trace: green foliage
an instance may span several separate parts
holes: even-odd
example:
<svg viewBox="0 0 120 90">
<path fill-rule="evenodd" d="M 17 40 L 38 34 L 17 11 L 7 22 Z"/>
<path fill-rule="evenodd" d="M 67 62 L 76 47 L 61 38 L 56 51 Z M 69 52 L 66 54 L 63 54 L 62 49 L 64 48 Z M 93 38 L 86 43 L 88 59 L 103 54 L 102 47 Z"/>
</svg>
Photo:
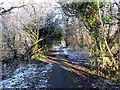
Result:
<svg viewBox="0 0 120 90">
<path fill-rule="evenodd" d="M 116 36 L 118 31 L 119 30 L 116 30 L 114 35 L 112 36 L 110 36 L 110 32 L 113 32 L 112 28 L 111 30 L 112 25 L 116 25 L 116 24 L 112 22 L 115 21 L 115 17 L 114 17 L 112 12 L 111 9 L 107 9 L 111 7 L 111 3 L 107 2 L 108 3 L 104 2 L 71 2 L 73 3 L 69 3 L 62 5 L 62 7 L 66 15 L 71 16 L 76 16 L 77 19 L 78 17 L 87 29 L 89 34 L 92 38 L 94 41 L 93 46 L 92 44 L 90 50 L 91 56 L 95 56 L 99 58 L 99 62 L 97 62 L 93 59 L 92 61 L 91 59 L 91 65 L 96 66 L 97 66 L 99 70 L 103 71 L 102 73 L 106 75 L 112 75 L 113 72 L 115 72 L 114 75 L 117 72 L 118 68 L 118 64 L 117 62 L 119 58 L 118 59 L 118 55 L 117 57 L 119 51 L 114 52 L 114 49 L 117 50 L 114 48 L 115 44 L 119 44 L 118 43 L 119 36 Z M 106 23 L 109 27 L 109 30 L 105 27 Z"/>
<path fill-rule="evenodd" d="M 103 17 L 103 22 L 106 24 L 112 24 L 112 17 L 111 16 L 107 16 L 107 15 Z"/>
</svg>

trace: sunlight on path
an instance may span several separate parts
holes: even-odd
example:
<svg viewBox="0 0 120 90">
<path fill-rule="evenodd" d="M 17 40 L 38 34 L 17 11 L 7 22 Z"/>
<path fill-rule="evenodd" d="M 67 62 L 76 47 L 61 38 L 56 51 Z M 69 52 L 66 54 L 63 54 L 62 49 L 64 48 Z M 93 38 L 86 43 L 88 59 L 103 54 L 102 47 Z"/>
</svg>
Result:
<svg viewBox="0 0 120 90">
<path fill-rule="evenodd" d="M 51 56 L 48 58 L 42 61 L 49 63 L 51 63 L 57 65 L 62 68 L 68 71 L 71 71 L 79 75 L 84 77 L 85 78 L 89 78 L 88 74 L 89 74 L 91 78 L 91 74 L 98 75 L 95 73 L 93 73 L 87 68 L 82 65 L 83 63 L 87 64 L 84 62 L 89 59 L 87 55 L 80 53 L 82 54 L 78 54 L 79 58 L 76 60 L 70 59 L 72 60 L 68 60 L 67 61 L 66 56 L 70 56 L 71 53 L 68 52 L 68 47 L 67 49 L 65 44 L 60 44 L 62 45 L 56 46 L 52 49 Z M 86 71 L 88 72 L 85 72 Z"/>
</svg>

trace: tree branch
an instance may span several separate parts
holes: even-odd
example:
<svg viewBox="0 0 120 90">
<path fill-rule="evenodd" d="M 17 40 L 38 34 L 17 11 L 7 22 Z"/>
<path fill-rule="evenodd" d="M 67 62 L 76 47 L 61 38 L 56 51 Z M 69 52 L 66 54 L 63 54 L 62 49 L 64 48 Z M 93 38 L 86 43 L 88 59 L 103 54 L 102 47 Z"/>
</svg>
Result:
<svg viewBox="0 0 120 90">
<path fill-rule="evenodd" d="M 25 5 L 21 5 L 19 6 L 15 6 L 10 8 L 6 10 L 3 8 L 2 7 L 3 11 L 1 13 L 0 11 L 0 15 L 2 15 L 6 13 L 11 11 L 11 10 L 16 8 L 20 8 L 24 6 L 27 6 Z"/>
</svg>

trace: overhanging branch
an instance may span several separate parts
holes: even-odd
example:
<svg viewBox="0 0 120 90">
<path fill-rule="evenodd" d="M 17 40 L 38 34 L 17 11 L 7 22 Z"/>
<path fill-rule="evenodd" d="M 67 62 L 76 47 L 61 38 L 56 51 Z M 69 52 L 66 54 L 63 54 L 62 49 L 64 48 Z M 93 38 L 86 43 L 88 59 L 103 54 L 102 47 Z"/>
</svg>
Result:
<svg viewBox="0 0 120 90">
<path fill-rule="evenodd" d="M 2 15 L 6 13 L 11 11 L 11 10 L 16 8 L 20 8 L 24 6 L 27 6 L 25 5 L 21 5 L 19 6 L 15 6 L 10 8 L 6 10 L 3 8 L 2 7 L 3 11 L 1 13 L 0 11 L 0 15 Z"/>
</svg>

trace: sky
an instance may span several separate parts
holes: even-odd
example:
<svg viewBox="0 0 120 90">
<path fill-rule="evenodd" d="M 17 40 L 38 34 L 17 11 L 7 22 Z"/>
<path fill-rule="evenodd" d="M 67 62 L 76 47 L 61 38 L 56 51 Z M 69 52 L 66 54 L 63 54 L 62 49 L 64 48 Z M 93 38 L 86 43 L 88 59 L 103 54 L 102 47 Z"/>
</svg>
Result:
<svg viewBox="0 0 120 90">
<path fill-rule="evenodd" d="M 9 7 L 14 6 L 21 5 L 31 3 L 43 3 L 41 2 L 50 3 L 53 5 L 55 4 L 57 0 L 0 0 L 0 7 L 4 7 L 6 9 L 11 8 Z M 4 4 L 1 4 L 2 3 Z"/>
<path fill-rule="evenodd" d="M 24 22 L 28 22 L 32 19 L 29 18 L 31 18 L 30 14 L 31 15 L 35 16 L 33 15 L 34 13 L 34 9 L 32 8 L 31 8 L 30 4 L 32 3 L 33 6 L 35 6 L 36 13 L 37 11 L 36 16 L 40 13 L 39 17 L 41 15 L 47 15 L 47 13 L 48 13 L 52 10 L 55 5 L 57 5 L 59 4 L 55 2 L 58 0 L 0 0 L 0 7 L 1 7 L 7 10 L 8 9 L 12 7 L 13 6 L 20 6 L 24 4 L 25 5 L 27 6 L 24 8 L 28 9 L 26 10 L 23 8 L 16 8 L 10 11 L 12 11 L 11 15 L 13 15 L 12 17 L 14 17 L 14 15 L 17 16 L 21 18 L 22 17 Z"/>
</svg>

